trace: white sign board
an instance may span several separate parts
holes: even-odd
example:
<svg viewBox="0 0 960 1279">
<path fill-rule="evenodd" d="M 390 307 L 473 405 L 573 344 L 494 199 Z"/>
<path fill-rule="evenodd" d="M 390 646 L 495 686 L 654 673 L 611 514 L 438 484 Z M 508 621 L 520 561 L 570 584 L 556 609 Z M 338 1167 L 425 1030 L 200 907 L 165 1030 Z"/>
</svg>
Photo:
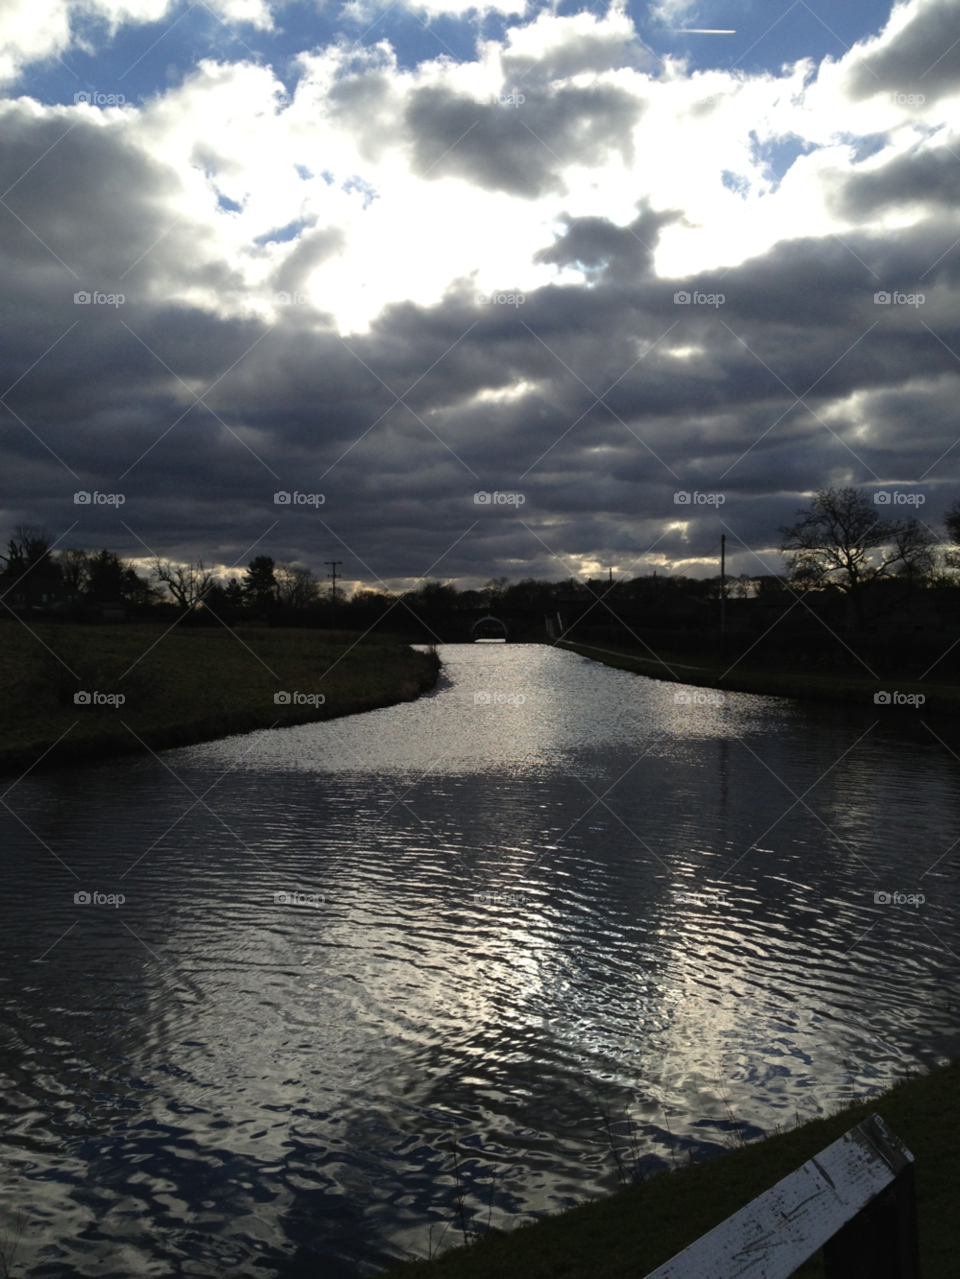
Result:
<svg viewBox="0 0 960 1279">
<path fill-rule="evenodd" d="M 872 1116 L 651 1274 L 646 1279 L 787 1279 L 861 1210 L 892 1183 L 898 1173 L 914 1159 L 878 1116 Z"/>
</svg>

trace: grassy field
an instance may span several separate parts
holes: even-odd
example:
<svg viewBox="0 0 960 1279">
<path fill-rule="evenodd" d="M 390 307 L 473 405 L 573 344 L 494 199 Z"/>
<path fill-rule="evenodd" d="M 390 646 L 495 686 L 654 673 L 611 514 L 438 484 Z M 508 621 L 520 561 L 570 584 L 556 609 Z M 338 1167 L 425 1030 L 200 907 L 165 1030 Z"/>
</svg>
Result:
<svg viewBox="0 0 960 1279">
<path fill-rule="evenodd" d="M 915 1156 L 922 1271 L 924 1279 L 957 1279 L 960 1263 L 960 1060 L 924 1077 L 901 1082 L 883 1096 L 746 1145 L 727 1154 L 651 1178 L 611 1196 L 505 1232 L 491 1231 L 430 1261 L 405 1263 L 387 1272 L 396 1279 L 640 1279 L 812 1157 L 871 1113 L 879 1113 Z M 797 1272 L 797 1279 L 815 1279 L 824 1273 L 819 1255 Z M 454 1191 L 451 1187 L 451 1219 L 455 1217 Z M 457 1217 L 450 1233 L 460 1229 Z"/>
<path fill-rule="evenodd" d="M 364 639 L 350 633 L 297 629 L 168 628 L 151 624 L 110 626 L 31 625 L 30 631 L 13 621 L 0 625 L 0 770 L 22 770 L 44 756 L 44 764 L 73 762 L 115 753 L 188 744 L 234 733 L 332 718 L 413 699 L 436 682 L 439 664 L 435 656 L 415 651 L 394 638 L 381 635 Z M 323 704 L 276 704 L 276 692 L 323 694 Z M 124 697 L 118 704 L 76 704 L 76 692 Z"/>
<path fill-rule="evenodd" d="M 561 641 L 560 646 L 607 665 L 636 672 L 653 678 L 718 689 L 796 698 L 849 702 L 872 708 L 876 692 L 918 693 L 925 696 L 922 711 L 953 714 L 960 710 L 960 683 L 915 681 L 888 676 L 877 680 L 844 674 L 828 675 L 809 675 L 764 666 L 750 667 L 749 659 L 732 667 L 733 659 L 722 660 L 716 653 L 684 653 L 658 652 L 656 657 L 637 646 L 629 647 L 611 643 L 598 644 Z"/>
</svg>

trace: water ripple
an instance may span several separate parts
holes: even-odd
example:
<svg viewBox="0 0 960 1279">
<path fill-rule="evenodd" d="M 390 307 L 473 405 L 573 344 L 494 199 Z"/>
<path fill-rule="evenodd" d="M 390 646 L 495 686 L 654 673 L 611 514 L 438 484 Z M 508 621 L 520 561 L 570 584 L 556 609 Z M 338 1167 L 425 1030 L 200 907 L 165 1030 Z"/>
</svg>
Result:
<svg viewBox="0 0 960 1279">
<path fill-rule="evenodd" d="M 874 724 L 862 714 L 731 694 L 723 706 L 677 704 L 674 687 L 598 666 L 570 653 L 530 646 L 447 648 L 441 686 L 419 702 L 336 722 L 260 733 L 166 753 L 166 764 L 205 804 L 151 758 L 28 778 L 7 797 L 21 820 L 2 815 L 5 918 L 0 1122 L 11 1177 L 2 1185 L 0 1229 L 22 1207 L 29 1221 L 20 1256 L 34 1275 L 292 1275 L 320 1255 L 330 1276 L 366 1274 L 407 1250 L 421 1254 L 453 1219 L 452 1136 L 471 1213 L 500 1225 L 612 1190 L 617 1179 L 602 1116 L 605 1108 L 627 1159 L 630 1132 L 648 1169 L 823 1110 L 960 1048 L 957 1021 L 957 762 L 931 737 Z M 76 890 L 125 895 L 122 906 L 74 904 Z M 875 901 L 876 892 L 924 894 L 924 904 Z"/>
</svg>

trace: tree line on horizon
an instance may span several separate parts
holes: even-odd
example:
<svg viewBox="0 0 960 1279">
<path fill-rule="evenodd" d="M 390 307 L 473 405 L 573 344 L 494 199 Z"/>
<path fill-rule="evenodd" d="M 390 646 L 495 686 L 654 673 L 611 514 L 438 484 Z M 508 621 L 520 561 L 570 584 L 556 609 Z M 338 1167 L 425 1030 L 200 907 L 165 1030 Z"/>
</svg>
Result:
<svg viewBox="0 0 960 1279">
<path fill-rule="evenodd" d="M 187 564 L 156 559 L 148 576 L 112 550 L 55 549 L 53 536 L 42 527 L 17 525 L 0 560 L 0 601 L 12 612 L 8 595 L 28 609 L 63 613 L 89 604 L 114 603 L 140 613 L 166 603 L 185 615 L 203 611 L 226 620 L 335 614 L 340 626 L 382 614 L 401 602 L 409 610 L 433 614 L 479 609 L 550 616 L 562 605 L 591 599 L 642 602 L 669 608 L 671 600 L 743 599 L 786 592 L 830 592 L 847 596 L 860 625 L 866 624 L 864 600 L 871 589 L 895 584 L 910 589 L 960 586 L 960 499 L 945 514 L 943 536 L 918 517 L 892 518 L 863 491 L 848 487 L 821 489 L 793 525 L 780 528 L 786 573 L 753 575 L 695 578 L 660 571 L 610 582 L 603 578 L 558 580 L 491 578 L 482 589 L 459 589 L 453 582 L 434 580 L 406 592 L 361 588 L 347 598 L 340 586 L 336 596 L 308 567 L 259 554 L 240 573 L 224 578 L 200 559 Z"/>
</svg>

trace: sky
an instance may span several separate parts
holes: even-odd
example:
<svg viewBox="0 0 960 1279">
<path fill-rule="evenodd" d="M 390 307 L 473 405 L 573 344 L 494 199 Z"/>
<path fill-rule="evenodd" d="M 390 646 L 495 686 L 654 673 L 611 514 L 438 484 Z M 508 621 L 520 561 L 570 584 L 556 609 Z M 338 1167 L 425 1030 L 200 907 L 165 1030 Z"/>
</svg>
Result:
<svg viewBox="0 0 960 1279">
<path fill-rule="evenodd" d="M 960 491 L 960 0 L 910 0 L 909 4 L 671 0 L 650 4 L 440 0 L 274 0 L 7 0 L 0 9 L 0 536 L 19 522 L 46 525 L 61 546 L 108 547 L 136 561 L 201 559 L 225 572 L 261 553 L 314 568 L 339 559 L 345 582 L 397 589 L 431 577 L 477 587 L 491 577 L 633 576 L 655 570 L 713 576 L 723 533 L 730 573 L 780 572 L 779 531 L 825 485 L 853 485 L 892 495 L 886 513 L 918 514 L 936 531 Z"/>
</svg>

